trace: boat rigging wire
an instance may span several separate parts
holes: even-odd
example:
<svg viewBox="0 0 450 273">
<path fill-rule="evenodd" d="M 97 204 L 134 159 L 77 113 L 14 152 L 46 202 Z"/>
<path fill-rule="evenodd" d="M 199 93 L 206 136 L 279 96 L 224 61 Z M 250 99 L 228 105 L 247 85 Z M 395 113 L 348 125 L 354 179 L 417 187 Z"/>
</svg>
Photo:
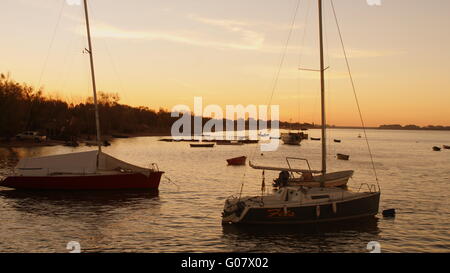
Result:
<svg viewBox="0 0 450 273">
<path fill-rule="evenodd" d="M 296 6 L 295 7 L 293 16 L 288 34 L 288 36 L 284 45 L 283 48 L 278 67 L 273 83 L 268 103 L 265 105 L 269 106 L 271 105 L 275 91 L 277 87 L 280 74 L 285 61 L 285 58 L 287 53 L 289 42 L 290 42 L 297 17 L 298 12 L 301 1 L 302 0 L 297 0 Z M 246 172 L 246 170 L 244 170 L 244 174 L 242 178 L 242 182 L 240 191 L 239 195 L 239 199 L 241 198 L 245 182 Z M 256 154 L 256 149 L 258 149 L 259 145 L 257 145 L 255 149 L 253 151 L 250 157 L 250 158 L 254 158 L 255 152 Z"/>
<path fill-rule="evenodd" d="M 62 6 L 61 6 L 57 21 L 57 22 L 54 28 L 50 42 L 49 48 L 48 48 L 46 57 L 40 74 L 39 79 L 37 86 L 39 89 L 42 82 L 43 75 L 46 69 L 48 62 L 51 50 L 52 50 L 53 46 L 57 31 L 59 27 L 64 9 L 66 5 L 66 1 L 64 0 L 62 0 Z"/>
<path fill-rule="evenodd" d="M 277 87 L 280 74 L 285 61 L 286 53 L 287 55 L 288 46 L 292 36 L 293 30 L 295 26 L 295 23 L 297 16 L 301 0 L 298 0 L 295 8 L 294 13 L 291 24 L 287 39 L 283 49 L 282 55 L 281 56 L 280 61 L 275 78 L 273 84 L 272 91 L 270 96 L 269 103 L 266 105 L 270 105 L 273 99 L 274 94 Z"/>
<path fill-rule="evenodd" d="M 299 50 L 298 68 L 299 66 L 300 68 L 302 63 L 303 57 L 303 55 L 305 40 L 307 32 L 311 5 L 311 1 L 307 1 L 306 15 L 305 19 L 305 23 L 302 37 L 301 42 L 301 46 Z M 298 79 L 297 83 L 298 93 L 298 118 L 299 126 L 301 126 L 301 97 L 301 85 L 302 87 L 301 75 L 302 69 L 298 69 Z"/>
<path fill-rule="evenodd" d="M 374 161 L 372 152 L 371 151 L 369 140 L 368 140 L 366 128 L 359 102 L 353 77 L 351 71 L 350 65 L 348 59 L 347 53 L 345 47 L 339 23 L 334 5 L 334 1 L 330 0 L 331 5 L 334 17 L 338 32 L 343 52 L 345 58 L 346 64 L 350 79 L 354 96 L 359 114 L 361 123 L 363 128 L 363 132 L 365 136 L 365 140 L 367 145 L 371 161 L 371 162 L 375 177 L 379 192 L 381 190 L 380 188 L 379 181 Z"/>
<path fill-rule="evenodd" d="M 41 87 L 42 79 L 48 63 L 51 51 L 52 50 L 57 31 L 59 27 L 64 9 L 66 4 L 64 0 L 62 0 L 62 5 L 60 9 L 56 24 L 52 33 L 52 35 L 45 59 L 40 73 L 38 82 L 36 86 L 36 91 L 41 91 Z M 34 99 L 33 101 L 32 99 L 30 108 L 27 115 L 26 130 L 28 130 L 29 125 L 34 105 Z"/>
</svg>

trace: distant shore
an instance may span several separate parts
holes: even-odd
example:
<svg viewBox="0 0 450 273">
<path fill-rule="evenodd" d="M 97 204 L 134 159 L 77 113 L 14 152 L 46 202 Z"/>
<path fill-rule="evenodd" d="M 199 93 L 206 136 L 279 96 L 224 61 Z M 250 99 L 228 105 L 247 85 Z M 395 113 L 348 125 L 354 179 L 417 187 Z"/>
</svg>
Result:
<svg viewBox="0 0 450 273">
<path fill-rule="evenodd" d="M 50 139 L 41 142 L 37 142 L 29 140 L 21 140 L 11 139 L 10 141 L 0 140 L 0 148 L 19 148 L 40 147 L 63 146 L 67 143 L 66 141 Z M 104 139 L 110 141 L 114 139 L 126 138 L 147 137 L 171 137 L 166 133 L 158 133 L 148 132 L 146 133 L 120 134 L 116 135 L 116 137 L 113 135 L 108 135 L 104 137 Z M 77 142 L 81 144 L 87 141 L 93 141 L 92 138 L 82 137 L 78 139 L 77 138 Z"/>
<path fill-rule="evenodd" d="M 61 140 L 48 139 L 48 140 L 40 142 L 36 142 L 28 140 L 20 140 L 12 139 L 9 141 L 3 140 L 5 139 L 0 139 L 0 148 L 19 148 L 42 147 L 61 146 L 65 146 L 68 142 Z M 121 134 L 115 134 L 103 136 L 105 140 L 110 141 L 116 139 L 134 138 L 141 137 L 164 137 L 169 138 L 172 136 L 166 132 L 141 132 L 143 133 Z M 365 129 L 378 130 L 407 131 L 450 131 L 450 129 L 441 129 L 411 128 L 390 128 L 374 127 L 370 127 Z M 91 142 L 93 141 L 93 137 L 83 136 L 76 140 L 80 144 L 90 141 Z M 346 129 L 361 130 L 364 128 L 358 127 L 328 127 L 328 129 Z M 290 130 L 287 128 L 281 128 L 281 130 Z M 313 129 L 321 129 L 319 128 L 308 128 L 308 130 Z"/>
</svg>

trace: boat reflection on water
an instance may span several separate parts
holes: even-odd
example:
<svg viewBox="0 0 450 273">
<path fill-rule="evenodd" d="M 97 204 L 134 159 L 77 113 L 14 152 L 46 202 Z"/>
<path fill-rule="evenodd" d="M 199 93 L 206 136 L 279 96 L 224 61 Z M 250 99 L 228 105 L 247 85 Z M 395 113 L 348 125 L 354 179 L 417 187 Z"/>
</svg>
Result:
<svg viewBox="0 0 450 273">
<path fill-rule="evenodd" d="M 369 251 L 367 248 L 369 242 L 381 242 L 381 231 L 378 226 L 379 222 L 378 218 L 370 217 L 366 219 L 361 219 L 349 222 L 344 222 L 331 224 L 321 224 L 303 225 L 300 227 L 296 225 L 224 225 L 222 239 L 229 245 L 235 247 L 234 251 L 241 252 L 257 252 L 267 251 L 267 246 L 271 246 L 276 251 L 287 253 L 296 252 L 301 252 L 316 253 L 321 252 L 334 253 L 357 252 L 363 253 Z M 260 247 L 264 244 L 264 248 Z"/>
<path fill-rule="evenodd" d="M 378 234 L 380 231 L 378 227 L 379 218 L 370 217 L 361 219 L 357 219 L 353 221 L 338 222 L 331 225 L 328 223 L 304 225 L 300 226 L 296 225 L 269 225 L 271 226 L 263 225 L 223 225 L 223 233 L 228 234 L 243 235 L 241 236 L 251 235 L 255 236 L 262 235 L 291 234 L 317 234 L 336 233 L 349 231 L 362 232 L 366 232 L 372 234 Z"/>
<path fill-rule="evenodd" d="M 158 190 L 152 191 L 141 191 L 137 190 L 117 191 L 35 191 L 1 190 L 0 197 L 8 200 L 10 205 L 15 209 L 19 211 L 43 215 L 51 215 L 59 211 L 66 215 L 77 214 L 87 214 L 103 212 L 111 212 L 117 209 L 133 206 L 139 207 L 148 205 L 151 202 L 150 210 L 160 206 Z"/>
</svg>

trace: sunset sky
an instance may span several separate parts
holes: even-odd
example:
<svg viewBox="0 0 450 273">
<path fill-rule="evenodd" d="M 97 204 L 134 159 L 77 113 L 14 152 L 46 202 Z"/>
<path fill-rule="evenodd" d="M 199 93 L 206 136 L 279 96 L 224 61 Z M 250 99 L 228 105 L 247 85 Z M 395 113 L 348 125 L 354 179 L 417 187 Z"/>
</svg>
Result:
<svg viewBox="0 0 450 273">
<path fill-rule="evenodd" d="M 205 104 L 231 105 L 268 104 L 298 0 L 89 0 L 98 86 L 99 90 L 119 94 L 123 104 L 169 109 L 178 104 L 193 105 L 194 96 L 202 96 Z M 450 0 L 381 0 L 381 6 L 369 6 L 366 0 L 334 0 L 365 120 L 370 127 L 385 124 L 450 125 L 450 15 Z M 2 36 L 0 46 L 0 73 L 10 72 L 13 79 L 35 86 L 43 86 L 46 93 L 76 103 L 91 95 L 88 55 L 81 53 L 87 46 L 82 6 L 68 5 L 65 0 L 1 0 L 1 16 Z M 301 0 L 285 59 L 271 104 L 280 104 L 281 120 L 320 123 L 319 73 L 299 71 L 297 67 L 319 69 L 318 50 L 317 0 Z M 358 114 L 329 1 L 324 0 L 326 44 L 327 80 L 328 123 L 336 125 L 360 125 Z"/>
</svg>

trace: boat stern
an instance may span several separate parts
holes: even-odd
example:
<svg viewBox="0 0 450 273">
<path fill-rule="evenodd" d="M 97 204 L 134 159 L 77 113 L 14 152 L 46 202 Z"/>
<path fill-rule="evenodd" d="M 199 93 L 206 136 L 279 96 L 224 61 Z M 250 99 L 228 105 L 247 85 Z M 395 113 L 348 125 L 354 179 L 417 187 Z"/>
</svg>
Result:
<svg viewBox="0 0 450 273">
<path fill-rule="evenodd" d="M 230 197 L 228 198 L 227 198 L 224 205 L 224 209 L 222 213 L 222 224 L 234 224 L 239 223 L 245 214 L 247 209 L 246 203 L 243 201 L 236 197 Z"/>
</svg>

